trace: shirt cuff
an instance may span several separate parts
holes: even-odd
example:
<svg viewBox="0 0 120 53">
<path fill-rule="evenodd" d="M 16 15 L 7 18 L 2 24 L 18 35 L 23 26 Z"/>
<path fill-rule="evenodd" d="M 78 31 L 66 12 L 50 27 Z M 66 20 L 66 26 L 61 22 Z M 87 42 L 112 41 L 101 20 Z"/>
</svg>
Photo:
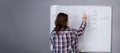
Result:
<svg viewBox="0 0 120 53">
<path fill-rule="evenodd" d="M 83 25 L 86 24 L 86 21 L 82 21 Z"/>
</svg>

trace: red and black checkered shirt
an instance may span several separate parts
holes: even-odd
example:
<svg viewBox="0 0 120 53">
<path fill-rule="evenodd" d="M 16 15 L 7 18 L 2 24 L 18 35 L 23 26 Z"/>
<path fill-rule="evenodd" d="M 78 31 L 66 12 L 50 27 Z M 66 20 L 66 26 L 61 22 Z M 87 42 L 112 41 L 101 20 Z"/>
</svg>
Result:
<svg viewBox="0 0 120 53">
<path fill-rule="evenodd" d="M 84 33 L 86 25 L 86 22 L 82 21 L 82 23 L 79 29 L 76 29 L 68 27 L 68 28 L 64 30 L 60 30 L 58 34 L 57 35 L 55 31 L 52 31 L 50 35 L 50 40 L 53 47 L 51 48 L 53 48 L 52 51 L 54 53 L 78 53 L 78 36 L 82 35 Z"/>
</svg>

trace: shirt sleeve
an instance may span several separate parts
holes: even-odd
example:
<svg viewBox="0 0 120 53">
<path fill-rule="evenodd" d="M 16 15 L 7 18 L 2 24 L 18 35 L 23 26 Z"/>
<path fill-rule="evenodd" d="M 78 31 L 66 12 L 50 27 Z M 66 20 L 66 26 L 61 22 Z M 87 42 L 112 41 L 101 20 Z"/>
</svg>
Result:
<svg viewBox="0 0 120 53">
<path fill-rule="evenodd" d="M 84 33 L 86 26 L 87 22 L 86 24 L 86 21 L 82 21 L 81 25 L 80 25 L 79 29 L 73 29 L 74 34 L 78 36 L 82 35 Z"/>
</svg>

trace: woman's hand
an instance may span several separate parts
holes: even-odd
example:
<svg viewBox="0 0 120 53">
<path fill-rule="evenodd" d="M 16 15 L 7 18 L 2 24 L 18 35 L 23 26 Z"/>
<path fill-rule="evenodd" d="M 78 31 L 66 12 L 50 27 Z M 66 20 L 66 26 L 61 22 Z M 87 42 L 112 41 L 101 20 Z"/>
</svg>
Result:
<svg viewBox="0 0 120 53">
<path fill-rule="evenodd" d="M 85 13 L 83 16 L 83 21 L 86 21 L 87 19 L 87 17 Z"/>
</svg>

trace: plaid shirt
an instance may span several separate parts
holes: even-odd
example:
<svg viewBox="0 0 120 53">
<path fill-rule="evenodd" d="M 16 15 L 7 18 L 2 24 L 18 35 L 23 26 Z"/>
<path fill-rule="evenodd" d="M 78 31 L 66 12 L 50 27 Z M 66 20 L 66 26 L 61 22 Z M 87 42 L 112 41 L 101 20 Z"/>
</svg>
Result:
<svg viewBox="0 0 120 53">
<path fill-rule="evenodd" d="M 78 45 L 78 36 L 82 35 L 84 33 L 86 25 L 86 22 L 83 21 L 79 29 L 78 30 L 73 28 L 68 27 L 67 29 L 59 31 L 58 36 L 55 31 L 52 31 L 50 35 L 50 40 L 53 47 L 51 48 L 53 48 L 52 51 L 54 53 L 78 53 L 78 47 L 77 49 Z"/>
</svg>

